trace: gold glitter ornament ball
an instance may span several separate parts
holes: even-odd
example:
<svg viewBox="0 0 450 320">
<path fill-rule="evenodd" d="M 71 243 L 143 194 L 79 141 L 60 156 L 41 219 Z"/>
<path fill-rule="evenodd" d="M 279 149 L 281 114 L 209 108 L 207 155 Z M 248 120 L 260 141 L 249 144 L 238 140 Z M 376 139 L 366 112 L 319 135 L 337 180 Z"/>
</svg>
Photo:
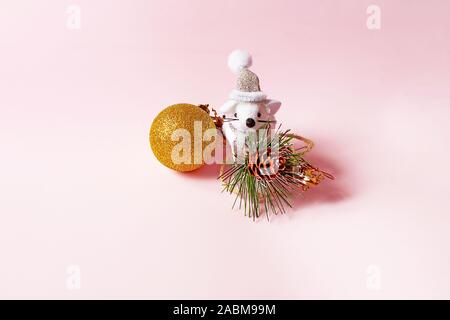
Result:
<svg viewBox="0 0 450 320">
<path fill-rule="evenodd" d="M 180 172 L 186 172 L 195 170 L 204 165 L 203 160 L 199 163 L 193 163 L 199 161 L 194 161 L 195 141 L 202 141 L 201 146 L 202 155 L 205 148 L 213 140 L 205 141 L 202 138 L 206 130 L 216 128 L 214 123 L 209 114 L 197 106 L 189 104 L 177 104 L 168 107 L 159 113 L 152 123 L 150 131 L 150 142 L 151 148 L 157 159 L 165 166 Z M 180 145 L 181 139 L 173 141 L 172 136 L 173 132 L 178 129 L 186 129 L 190 136 L 190 163 L 174 163 L 172 159 L 172 152 L 175 146 Z M 199 130 L 194 131 L 194 125 L 196 121 L 201 121 L 201 137 Z"/>
</svg>

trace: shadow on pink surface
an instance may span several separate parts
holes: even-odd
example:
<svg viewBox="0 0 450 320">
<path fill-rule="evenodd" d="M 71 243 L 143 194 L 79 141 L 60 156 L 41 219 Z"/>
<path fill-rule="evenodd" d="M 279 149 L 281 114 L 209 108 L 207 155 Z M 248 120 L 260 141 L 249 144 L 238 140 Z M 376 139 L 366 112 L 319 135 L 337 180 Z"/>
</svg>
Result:
<svg viewBox="0 0 450 320">
<path fill-rule="evenodd" d="M 221 164 L 212 164 L 208 165 L 205 165 L 199 169 L 191 172 L 185 173 L 183 173 L 183 176 L 185 176 L 189 178 L 198 179 L 211 179 L 212 181 L 217 180 L 218 177 L 220 172 Z"/>
<path fill-rule="evenodd" d="M 339 148 L 335 141 L 331 141 L 327 139 L 324 141 L 321 139 L 312 137 L 315 147 L 305 155 L 305 159 L 313 166 L 334 176 L 334 180 L 326 178 L 317 186 L 312 187 L 307 191 L 293 197 L 292 202 L 292 209 L 287 210 L 288 214 L 298 212 L 304 207 L 314 205 L 328 203 L 334 203 L 342 201 L 349 198 L 351 195 L 351 191 L 346 183 L 347 179 L 347 174 L 346 169 L 341 160 L 336 156 L 334 151 Z M 301 142 L 293 144 L 298 148 L 305 144 Z"/>
<path fill-rule="evenodd" d="M 301 211 L 301 208 L 316 204 L 340 202 L 351 197 L 352 193 L 344 181 L 347 181 L 345 169 L 338 159 L 334 159 L 332 153 L 333 148 L 315 147 L 312 151 L 305 156 L 305 159 L 315 167 L 320 169 L 334 176 L 334 180 L 324 179 L 318 186 L 312 187 L 307 191 L 298 196 L 294 197 L 292 201 L 292 207 L 291 212 Z"/>
</svg>

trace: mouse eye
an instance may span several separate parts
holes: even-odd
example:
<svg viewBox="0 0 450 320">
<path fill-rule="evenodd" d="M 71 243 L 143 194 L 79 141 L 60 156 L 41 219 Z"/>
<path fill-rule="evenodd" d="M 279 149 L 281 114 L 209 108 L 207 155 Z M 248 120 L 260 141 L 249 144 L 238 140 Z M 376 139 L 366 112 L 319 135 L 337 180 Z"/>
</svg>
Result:
<svg viewBox="0 0 450 320">
<path fill-rule="evenodd" d="M 234 117 L 237 118 L 237 113 L 234 113 Z"/>
<path fill-rule="evenodd" d="M 261 117 L 261 113 L 259 111 L 257 115 L 259 117 Z"/>
</svg>

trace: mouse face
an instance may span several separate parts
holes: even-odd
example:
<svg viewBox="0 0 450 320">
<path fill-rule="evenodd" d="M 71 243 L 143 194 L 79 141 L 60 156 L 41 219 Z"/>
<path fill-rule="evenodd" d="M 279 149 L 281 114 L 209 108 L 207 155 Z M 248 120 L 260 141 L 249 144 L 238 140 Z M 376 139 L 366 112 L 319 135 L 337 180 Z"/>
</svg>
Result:
<svg viewBox="0 0 450 320">
<path fill-rule="evenodd" d="M 245 102 L 233 100 L 229 100 L 219 109 L 224 118 L 224 123 L 222 127 L 222 131 L 230 146 L 236 147 L 236 154 L 244 150 L 245 139 L 250 133 L 255 132 L 259 129 L 268 124 L 272 127 L 276 120 L 274 116 L 281 106 L 281 102 L 274 100 L 266 100 L 259 102 Z M 233 157 L 235 157 L 235 153 L 233 153 Z"/>
<path fill-rule="evenodd" d="M 234 110 L 234 114 L 231 115 L 231 117 L 238 120 L 232 122 L 232 125 L 236 128 L 241 131 L 255 131 L 262 127 L 266 122 L 264 121 L 269 121 L 270 116 L 267 112 L 263 103 L 239 103 Z"/>
<path fill-rule="evenodd" d="M 221 110 L 229 120 L 229 124 L 233 127 L 243 132 L 256 131 L 268 123 L 275 122 L 274 114 L 277 112 L 281 104 L 280 102 L 273 100 L 266 100 L 259 102 L 239 102 L 231 100 L 222 106 Z"/>
</svg>

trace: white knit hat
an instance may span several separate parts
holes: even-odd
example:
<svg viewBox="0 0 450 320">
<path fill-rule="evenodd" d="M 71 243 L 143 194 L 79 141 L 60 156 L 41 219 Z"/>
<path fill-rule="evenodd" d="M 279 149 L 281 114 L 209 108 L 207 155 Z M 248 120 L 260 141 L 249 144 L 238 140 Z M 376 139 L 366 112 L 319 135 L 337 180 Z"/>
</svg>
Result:
<svg viewBox="0 0 450 320">
<path fill-rule="evenodd" d="M 238 75 L 237 83 L 236 87 L 230 94 L 230 99 L 243 102 L 258 102 L 262 101 L 266 99 L 266 95 L 261 91 L 259 83 L 259 79 L 257 75 L 248 69 L 252 64 L 252 59 L 250 54 L 244 51 L 240 50 L 234 50 L 230 55 L 228 59 L 228 66 L 234 73 Z"/>
</svg>

